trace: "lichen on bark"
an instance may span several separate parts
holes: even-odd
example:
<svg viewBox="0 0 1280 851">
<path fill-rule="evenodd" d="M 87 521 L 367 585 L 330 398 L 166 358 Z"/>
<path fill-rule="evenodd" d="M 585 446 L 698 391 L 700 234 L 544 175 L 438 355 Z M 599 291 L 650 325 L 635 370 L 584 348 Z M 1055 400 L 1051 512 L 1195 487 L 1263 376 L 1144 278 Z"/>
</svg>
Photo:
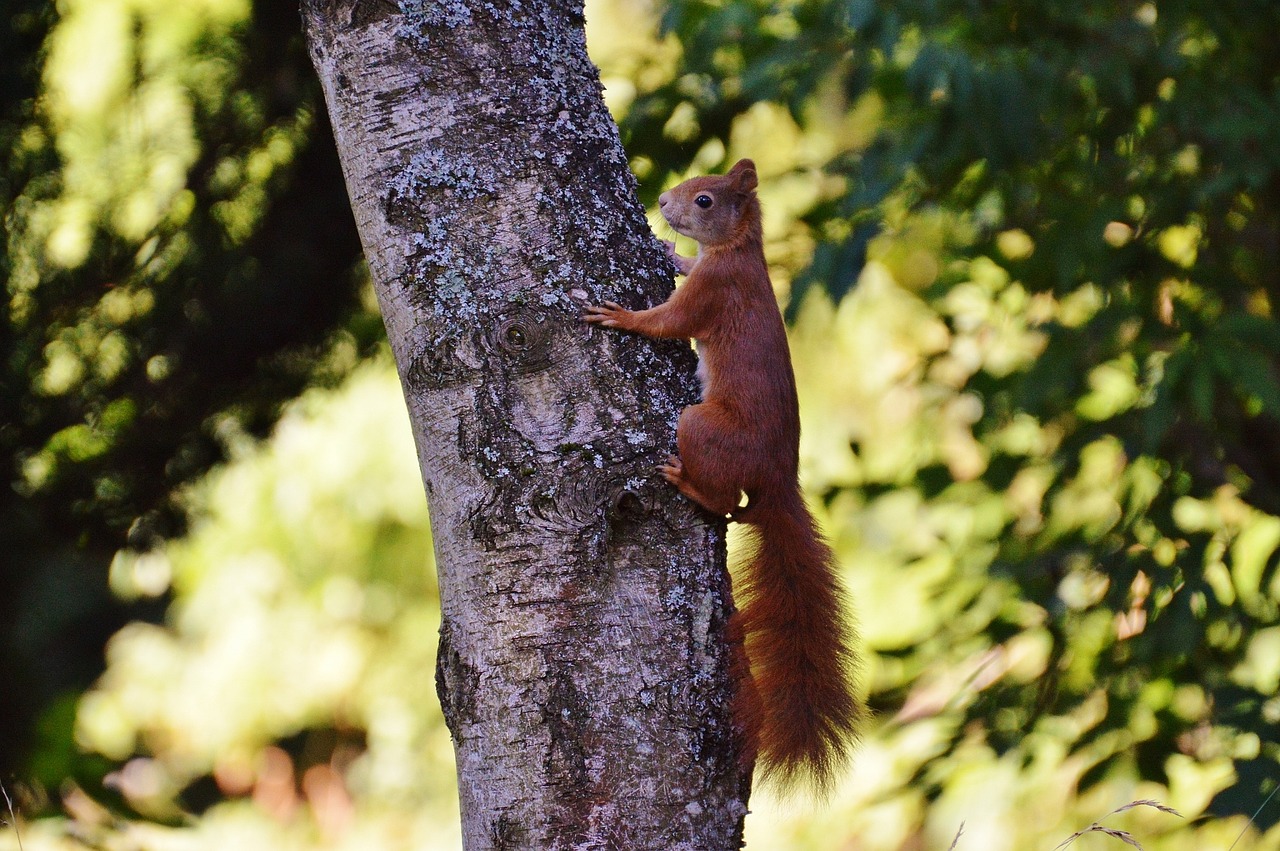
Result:
<svg viewBox="0 0 1280 851">
<path fill-rule="evenodd" d="M 647 226 L 614 124 L 603 104 L 597 71 L 586 56 L 580 2 L 303 0 L 308 42 L 326 94 L 351 199 L 411 415 L 435 534 L 443 616 L 437 682 L 457 758 L 467 848 L 738 848 L 748 783 L 730 717 L 729 651 L 723 639 L 730 601 L 721 525 L 700 516 L 656 475 L 655 467 L 673 448 L 678 411 L 696 396 L 689 346 L 602 333 L 580 322 L 581 306 L 606 298 L 639 306 L 665 299 L 671 285 L 671 267 Z"/>
</svg>

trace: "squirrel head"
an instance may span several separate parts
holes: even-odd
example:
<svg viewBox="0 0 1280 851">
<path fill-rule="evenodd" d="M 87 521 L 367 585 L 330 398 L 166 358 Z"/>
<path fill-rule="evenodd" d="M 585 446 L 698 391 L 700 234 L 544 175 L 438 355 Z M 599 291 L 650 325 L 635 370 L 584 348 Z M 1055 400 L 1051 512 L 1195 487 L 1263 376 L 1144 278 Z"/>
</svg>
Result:
<svg viewBox="0 0 1280 851">
<path fill-rule="evenodd" d="M 694 177 L 663 193 L 659 198 L 659 209 L 666 221 L 678 232 L 694 239 L 702 246 L 714 246 L 736 242 L 759 231 L 760 217 L 759 207 L 755 192 L 758 182 L 754 163 L 749 159 L 741 159 L 725 175 Z"/>
</svg>

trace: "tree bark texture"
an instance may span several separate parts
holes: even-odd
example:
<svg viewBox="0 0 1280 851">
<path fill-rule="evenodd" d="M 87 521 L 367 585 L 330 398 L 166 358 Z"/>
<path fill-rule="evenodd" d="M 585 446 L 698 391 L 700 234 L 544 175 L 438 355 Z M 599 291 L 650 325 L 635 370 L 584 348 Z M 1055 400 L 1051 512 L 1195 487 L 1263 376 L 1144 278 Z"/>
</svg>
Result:
<svg viewBox="0 0 1280 851">
<path fill-rule="evenodd" d="M 308 43 L 325 91 L 351 200 L 408 404 L 433 521 L 443 616 L 436 682 L 457 755 L 465 848 L 472 849 L 729 849 L 739 847 L 748 786 L 731 720 L 730 654 L 723 636 L 730 603 L 721 526 L 702 518 L 657 475 L 654 467 L 674 450 L 674 424 L 681 407 L 697 400 L 690 347 L 592 329 L 580 321 L 581 305 L 609 298 L 637 308 L 663 301 L 671 287 L 671 265 L 648 229 L 615 127 L 602 101 L 598 73 L 586 56 L 581 0 L 400 0 L 302 0 Z"/>
</svg>

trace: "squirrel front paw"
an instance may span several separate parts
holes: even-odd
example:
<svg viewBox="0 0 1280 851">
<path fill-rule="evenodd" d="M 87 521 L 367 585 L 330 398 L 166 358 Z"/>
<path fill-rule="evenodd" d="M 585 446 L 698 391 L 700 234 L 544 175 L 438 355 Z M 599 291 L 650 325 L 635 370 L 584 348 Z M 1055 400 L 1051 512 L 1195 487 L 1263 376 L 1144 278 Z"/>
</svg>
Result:
<svg viewBox="0 0 1280 851">
<path fill-rule="evenodd" d="M 678 274 L 683 275 L 687 275 L 691 269 L 694 263 L 694 259 L 681 256 L 676 253 L 676 246 L 674 241 L 659 239 L 662 245 L 666 254 L 674 266 Z"/>
<path fill-rule="evenodd" d="M 611 301 L 606 301 L 601 305 L 587 305 L 584 309 L 583 320 L 590 323 L 598 324 L 611 328 L 627 328 L 626 320 L 633 312 Z"/>
</svg>

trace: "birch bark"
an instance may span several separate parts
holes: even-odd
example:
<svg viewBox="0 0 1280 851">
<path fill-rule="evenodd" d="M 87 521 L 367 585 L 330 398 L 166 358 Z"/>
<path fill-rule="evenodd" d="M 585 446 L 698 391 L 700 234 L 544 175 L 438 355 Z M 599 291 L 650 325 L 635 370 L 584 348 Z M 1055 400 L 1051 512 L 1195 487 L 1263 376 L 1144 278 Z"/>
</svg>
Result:
<svg viewBox="0 0 1280 851">
<path fill-rule="evenodd" d="M 409 408 L 433 524 L 443 615 L 436 680 L 457 756 L 464 845 L 469 849 L 730 849 L 739 847 L 750 777 L 739 768 L 737 738 L 730 721 L 730 656 L 723 636 L 730 603 L 721 525 L 706 523 L 657 476 L 654 467 L 672 450 L 679 408 L 695 400 L 694 359 L 687 346 L 592 330 L 580 321 L 581 304 L 608 298 L 639 308 L 662 301 L 670 290 L 671 268 L 646 223 L 614 124 L 602 102 L 598 73 L 586 56 L 581 0 L 399 0 L 303 0 L 303 16 L 313 61 L 322 81 L 353 208 Z"/>
</svg>

